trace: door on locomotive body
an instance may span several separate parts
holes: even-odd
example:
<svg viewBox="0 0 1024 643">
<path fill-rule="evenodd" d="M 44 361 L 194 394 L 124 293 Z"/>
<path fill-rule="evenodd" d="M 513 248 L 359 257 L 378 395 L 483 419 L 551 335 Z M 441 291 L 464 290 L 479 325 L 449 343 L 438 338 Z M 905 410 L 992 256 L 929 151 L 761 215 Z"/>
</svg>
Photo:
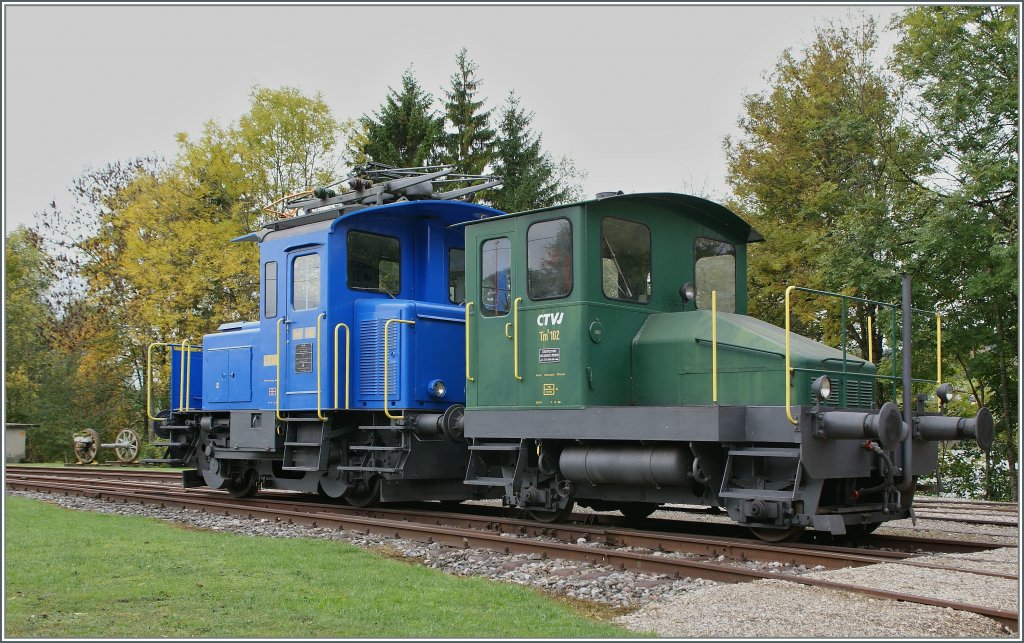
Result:
<svg viewBox="0 0 1024 643">
<path fill-rule="evenodd" d="M 512 407 L 517 405 L 517 382 L 514 371 L 513 306 L 517 291 L 521 290 L 513 261 L 516 238 L 514 221 L 501 226 L 489 226 L 487 233 L 479 237 L 475 247 L 466 249 L 467 268 L 477 277 L 475 292 L 467 292 L 467 300 L 473 307 L 470 313 L 470 322 L 473 326 L 470 336 L 469 375 L 474 381 L 467 381 L 467 400 L 470 406 L 487 407 Z"/>
<path fill-rule="evenodd" d="M 287 289 L 286 316 L 281 338 L 284 363 L 281 370 L 282 388 L 281 408 L 293 410 L 317 408 L 317 357 L 321 347 L 320 337 L 325 331 L 326 324 L 319 317 L 325 308 L 325 302 L 322 274 L 325 259 L 322 245 L 318 244 L 295 249 L 287 254 Z"/>
</svg>

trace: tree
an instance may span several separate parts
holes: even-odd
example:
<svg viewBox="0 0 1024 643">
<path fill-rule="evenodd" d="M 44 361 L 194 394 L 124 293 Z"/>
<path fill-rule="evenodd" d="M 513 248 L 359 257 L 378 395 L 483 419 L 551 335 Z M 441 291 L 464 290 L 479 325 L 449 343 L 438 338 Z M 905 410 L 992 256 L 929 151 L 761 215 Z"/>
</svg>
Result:
<svg viewBox="0 0 1024 643">
<path fill-rule="evenodd" d="M 137 160 L 88 171 L 73 184 L 75 203 L 66 212 L 54 204 L 42 215 L 41 233 L 53 250 L 52 266 L 66 287 L 55 294 L 59 312 L 51 346 L 53 354 L 68 357 L 51 369 L 65 386 L 64 408 L 54 405 L 53 413 L 75 418 L 74 422 L 96 422 L 96 429 L 142 423 L 147 347 L 153 341 L 200 343 L 202 337 L 223 322 L 257 316 L 259 268 L 257 247 L 250 243 L 231 243 L 231 239 L 249 232 L 268 216 L 261 209 L 272 198 L 298 191 L 329 178 L 335 142 L 322 139 L 338 130 L 321 99 L 308 99 L 287 88 L 282 90 L 253 90 L 251 110 L 235 125 L 224 127 L 210 121 L 196 138 L 178 135 L 179 153 L 173 161 Z"/>
<path fill-rule="evenodd" d="M 463 47 L 456 57 L 457 71 L 450 77 L 451 87 L 445 91 L 445 116 L 448 127 L 442 136 L 443 146 L 442 161 L 455 167 L 457 172 L 476 175 L 482 174 L 492 159 L 496 132 L 490 126 L 490 117 L 493 110 L 483 110 L 483 101 L 474 100 L 483 81 L 476 77 L 477 65 L 467 57 L 467 50 Z"/>
<path fill-rule="evenodd" d="M 443 119 L 432 109 L 433 97 L 421 88 L 410 67 L 402 74 L 401 91 L 390 88 L 384 103 L 372 116 L 365 115 L 359 119 L 364 128 L 367 139 L 363 152 L 370 160 L 394 166 L 413 167 L 431 163 L 435 160 L 436 150 L 443 132 Z"/>
<path fill-rule="evenodd" d="M 339 159 L 336 149 L 340 127 L 320 93 L 312 97 L 305 96 L 297 88 L 287 87 L 272 89 L 256 87 L 252 90 L 250 108 L 230 134 L 229 140 L 234 142 L 235 157 L 249 181 L 249 193 L 245 195 L 258 208 L 299 190 L 331 182 L 337 173 Z"/>
<path fill-rule="evenodd" d="M 766 242 L 749 248 L 750 313 L 781 326 L 784 292 L 788 284 L 839 292 L 884 301 L 899 301 L 899 273 L 907 261 L 907 210 L 915 196 L 912 183 L 894 169 L 888 155 L 898 149 L 903 167 L 914 168 L 920 164 L 920 147 L 898 120 L 898 105 L 889 83 L 870 63 L 877 41 L 874 22 L 870 19 L 855 27 L 829 26 L 818 30 L 812 42 L 796 56 L 787 49 L 773 68 L 770 90 L 745 97 L 740 138 L 725 138 L 729 181 L 738 200 L 732 205 L 752 219 L 754 227 L 768 232 Z M 794 297 L 794 330 L 835 345 L 843 332 L 838 301 L 801 295 Z M 852 306 L 848 312 L 847 335 L 867 358 L 867 341 L 874 342 L 874 356 L 882 355 L 879 323 L 874 325 L 872 339 L 867 337 L 866 316 L 872 312 L 867 306 Z"/>
<path fill-rule="evenodd" d="M 487 197 L 495 208 L 509 212 L 521 211 L 550 206 L 568 201 L 572 192 L 559 184 L 558 177 L 558 167 L 547 152 L 542 149 L 542 137 L 531 129 L 534 114 L 521 107 L 519 98 L 511 91 L 502 110 L 494 157 L 495 173 L 503 178 L 504 182 L 500 190 L 493 190 Z"/>
<path fill-rule="evenodd" d="M 23 226 L 19 226 L 5 238 L 5 258 L 6 262 L 4 326 L 6 330 L 5 353 L 6 368 L 5 372 L 6 382 L 4 406 L 7 421 L 21 423 L 30 422 L 37 417 L 37 407 L 43 384 L 40 363 L 49 353 L 45 339 L 47 332 L 39 332 L 52 324 L 52 314 L 45 297 L 52 281 L 52 275 L 38 235 Z"/>
<path fill-rule="evenodd" d="M 1019 114 L 1019 9 L 1014 6 L 945 6 L 912 8 L 893 19 L 900 36 L 892 63 L 904 83 L 908 109 L 928 150 L 931 163 L 922 174 L 900 167 L 929 195 L 920 208 L 920 232 L 914 236 L 916 261 L 929 276 L 927 290 L 946 314 L 945 349 L 962 372 L 978 403 L 992 405 L 1012 482 L 1007 486 L 1016 500 L 1018 472 L 1017 433 L 1018 314 Z"/>
</svg>

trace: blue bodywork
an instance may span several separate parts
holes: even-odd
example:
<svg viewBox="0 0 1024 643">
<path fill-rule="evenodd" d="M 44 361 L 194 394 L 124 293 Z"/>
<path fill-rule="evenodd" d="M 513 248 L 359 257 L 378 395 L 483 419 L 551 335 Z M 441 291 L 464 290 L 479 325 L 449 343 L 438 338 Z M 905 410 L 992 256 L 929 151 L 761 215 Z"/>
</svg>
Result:
<svg viewBox="0 0 1024 643">
<path fill-rule="evenodd" d="M 203 336 L 203 351 L 192 355 L 189 408 L 207 411 L 273 410 L 304 411 L 345 408 L 346 329 L 349 333 L 349 409 L 373 410 L 390 409 L 442 410 L 465 400 L 464 297 L 450 281 L 450 251 L 464 247 L 463 229 L 452 225 L 502 214 L 493 208 L 459 201 L 421 200 L 363 208 L 329 220 L 273 224 L 243 239 L 260 242 L 260 321 L 224 324 L 217 332 Z M 397 239 L 400 255 L 397 293 L 351 286 L 349 271 L 349 240 L 351 231 Z M 172 391 L 180 391 L 180 353 L 172 364 Z M 429 386 L 438 379 L 448 386 L 442 398 L 431 393 Z M 384 353 L 384 325 L 388 325 L 388 355 Z M 353 263 L 353 273 L 367 266 Z M 386 324 L 389 319 L 415 322 Z M 386 362 L 388 391 L 384 391 Z M 181 406 L 174 398 L 172 408 Z"/>
</svg>

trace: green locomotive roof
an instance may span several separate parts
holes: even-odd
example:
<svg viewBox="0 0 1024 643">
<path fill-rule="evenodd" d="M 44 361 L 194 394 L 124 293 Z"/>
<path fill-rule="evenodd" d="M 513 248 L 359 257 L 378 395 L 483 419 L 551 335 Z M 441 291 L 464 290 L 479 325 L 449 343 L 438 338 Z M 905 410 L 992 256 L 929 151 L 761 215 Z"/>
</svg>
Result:
<svg viewBox="0 0 1024 643">
<path fill-rule="evenodd" d="M 609 202 L 648 203 L 685 209 L 697 220 L 709 220 L 717 223 L 736 234 L 737 238 L 744 239 L 749 243 L 764 241 L 763 236 L 739 216 L 724 206 L 700 197 L 676 193 L 634 193 L 632 194 L 619 194 L 583 201 L 491 217 L 485 219 L 457 224 L 459 226 L 466 226 L 547 211 L 553 211 L 565 208 Z"/>
</svg>

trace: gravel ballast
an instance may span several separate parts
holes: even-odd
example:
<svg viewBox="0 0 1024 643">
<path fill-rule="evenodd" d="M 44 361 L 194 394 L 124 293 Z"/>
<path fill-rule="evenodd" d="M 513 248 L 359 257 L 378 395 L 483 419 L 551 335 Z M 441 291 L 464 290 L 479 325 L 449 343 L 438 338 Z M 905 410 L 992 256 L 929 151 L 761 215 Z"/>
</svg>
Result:
<svg viewBox="0 0 1024 643">
<path fill-rule="evenodd" d="M 759 580 L 750 583 L 719 585 L 643 608 L 635 613 L 615 619 L 617 623 L 638 631 L 652 631 L 664 638 L 795 638 L 799 637 L 842 638 L 874 637 L 883 638 L 959 637 L 966 638 L 1010 637 L 1009 633 L 996 622 L 976 614 L 922 605 L 873 599 L 865 596 L 825 589 L 800 586 L 777 580 Z"/>
<path fill-rule="evenodd" d="M 639 632 L 653 632 L 662 637 L 888 637 L 995 637 L 1012 635 L 995 621 L 979 615 L 923 605 L 874 599 L 861 595 L 770 580 L 731 585 L 688 577 L 679 579 L 578 562 L 544 558 L 539 554 L 506 554 L 484 549 L 463 549 L 368 534 L 212 514 L 186 509 L 163 508 L 33 492 L 7 491 L 11 495 L 33 498 L 68 508 L 124 515 L 146 516 L 203 529 L 256 536 L 341 540 L 457 575 L 476 576 L 538 588 L 553 595 L 636 611 L 615 621 Z M 894 564 L 826 571 L 770 562 L 760 564 L 765 571 L 783 574 L 803 574 L 835 580 L 853 580 L 856 584 L 968 602 L 1004 609 L 1015 609 L 1019 593 L 1014 581 L 954 571 L 927 570 Z M 1016 546 L 969 554 L 951 554 L 921 558 L 948 565 L 1015 573 L 1018 559 Z M 900 586 L 901 582 L 936 588 L 928 594 Z M 941 575 L 979 579 L 962 582 Z M 987 592 L 1002 593 L 989 602 Z M 756 568 L 758 563 L 746 562 L 742 566 Z M 707 516 L 712 521 L 722 520 L 720 516 Z"/>
</svg>

